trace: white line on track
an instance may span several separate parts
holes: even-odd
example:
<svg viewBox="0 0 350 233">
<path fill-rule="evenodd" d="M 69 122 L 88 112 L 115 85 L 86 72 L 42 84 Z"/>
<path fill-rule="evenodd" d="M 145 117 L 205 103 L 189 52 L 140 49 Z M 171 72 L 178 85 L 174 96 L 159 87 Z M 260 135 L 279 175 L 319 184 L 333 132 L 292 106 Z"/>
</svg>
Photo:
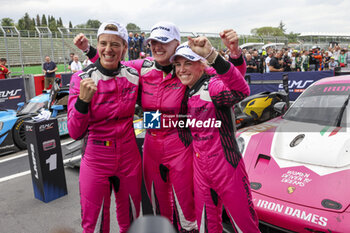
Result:
<svg viewBox="0 0 350 233">
<path fill-rule="evenodd" d="M 29 170 L 26 171 L 18 173 L 8 176 L 0 178 L 0 183 L 13 179 L 26 175 L 31 173 L 31 171 Z M 77 156 L 63 160 L 64 165 L 65 164 L 69 162 L 73 162 L 78 160 L 81 159 L 81 155 L 79 155 Z M 22 157 L 28 155 L 28 153 L 24 153 L 7 159 L 1 160 L 0 163 L 3 162 L 9 161 L 14 159 Z M 65 142 L 60 145 L 63 145 L 67 144 L 73 141 L 72 139 L 71 141 Z"/>
<path fill-rule="evenodd" d="M 11 157 L 1 160 L 0 159 L 0 163 L 1 163 L 13 160 L 19 158 L 23 157 L 28 155 L 28 153 L 25 153 L 21 154 Z M 61 143 L 61 145 L 65 145 L 74 141 L 75 140 L 69 140 L 69 141 Z"/>
<path fill-rule="evenodd" d="M 8 158 L 1 160 L 0 159 L 0 163 L 1 163 L 13 160 L 19 158 L 23 157 L 28 155 L 28 153 L 22 153 L 24 154 L 19 154 L 19 155 Z"/>
<path fill-rule="evenodd" d="M 26 171 L 18 173 L 8 176 L 1 178 L 0 179 L 0 183 L 13 179 L 26 175 L 31 173 L 31 171 L 29 170 Z M 80 159 L 81 157 L 81 155 L 80 155 L 70 158 L 64 160 L 63 162 L 64 164 L 68 162 L 72 162 Z"/>
<path fill-rule="evenodd" d="M 19 177 L 29 174 L 30 174 L 30 170 L 26 171 L 23 172 L 19 173 L 18 173 L 8 176 L 1 178 L 0 179 L 0 183 L 4 182 L 5 181 L 6 181 Z"/>
</svg>

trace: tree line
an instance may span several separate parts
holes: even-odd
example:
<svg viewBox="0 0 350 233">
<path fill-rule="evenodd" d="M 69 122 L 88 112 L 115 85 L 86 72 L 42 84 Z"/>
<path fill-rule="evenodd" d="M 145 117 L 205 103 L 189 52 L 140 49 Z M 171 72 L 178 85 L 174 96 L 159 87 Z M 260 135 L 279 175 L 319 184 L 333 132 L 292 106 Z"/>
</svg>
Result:
<svg viewBox="0 0 350 233">
<path fill-rule="evenodd" d="M 35 18 L 31 18 L 28 13 L 24 13 L 26 14 L 16 22 L 15 23 L 13 19 L 6 17 L 8 18 L 2 18 L 1 21 L 1 25 L 4 26 L 15 26 L 20 30 L 35 30 L 35 26 L 44 27 L 48 27 L 52 31 L 58 31 L 58 28 L 63 26 L 62 18 L 60 16 L 57 20 L 54 16 L 50 15 L 46 16 L 44 13 L 41 17 L 38 13 Z"/>
<path fill-rule="evenodd" d="M 48 15 L 42 14 L 41 17 L 38 13 L 35 17 L 31 18 L 29 14 L 25 13 L 23 17 L 16 22 L 12 19 L 7 17 L 1 19 L 1 26 L 16 26 L 20 30 L 35 30 L 35 26 L 42 27 L 47 27 L 54 32 L 58 31 L 58 27 L 64 27 L 61 16 L 57 19 L 52 15 Z M 69 28 L 98 28 L 101 24 L 100 20 L 90 19 L 85 23 L 78 24 L 73 27 L 72 21 L 69 21 Z M 128 23 L 126 27 L 128 31 L 140 31 L 140 27 L 133 23 Z"/>
<path fill-rule="evenodd" d="M 13 19 L 9 18 L 1 18 L 1 26 L 16 26 L 20 30 L 35 30 L 35 26 L 44 27 L 49 27 L 50 31 L 57 32 L 59 27 L 64 27 L 60 16 L 57 20 L 54 16 L 50 15 L 46 16 L 45 14 L 40 15 L 38 13 L 35 18 L 31 18 L 27 12 L 23 17 L 19 19 L 16 24 Z M 264 37 L 265 36 L 282 36 L 287 37 L 289 41 L 296 41 L 297 37 L 301 33 L 295 33 L 291 32 L 287 35 L 285 25 L 281 20 L 278 27 L 265 26 L 266 27 L 255 28 L 251 30 L 251 34 Z M 78 24 L 73 27 L 72 23 L 73 22 L 69 21 L 69 28 L 98 28 L 101 24 L 100 20 L 90 19 L 86 23 Z M 128 31 L 139 32 L 141 31 L 140 27 L 133 23 L 127 23 L 126 27 Z"/>
<path fill-rule="evenodd" d="M 251 29 L 251 33 L 252 35 L 264 37 L 265 36 L 270 36 L 274 37 L 281 36 L 287 37 L 290 42 L 295 42 L 297 41 L 297 37 L 301 34 L 299 33 L 295 33 L 291 32 L 287 34 L 286 31 L 285 25 L 281 20 L 279 24 L 277 27 L 274 27 L 268 26 L 257 28 L 255 28 Z"/>
</svg>

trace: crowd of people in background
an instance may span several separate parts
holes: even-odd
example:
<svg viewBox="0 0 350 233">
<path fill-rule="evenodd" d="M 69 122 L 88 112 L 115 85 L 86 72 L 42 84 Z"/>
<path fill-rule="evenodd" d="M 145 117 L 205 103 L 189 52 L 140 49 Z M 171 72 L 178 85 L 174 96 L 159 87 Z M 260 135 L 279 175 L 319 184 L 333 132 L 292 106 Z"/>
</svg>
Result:
<svg viewBox="0 0 350 233">
<path fill-rule="evenodd" d="M 68 64 L 68 70 L 72 72 L 73 73 L 77 72 L 82 70 L 91 64 L 93 64 L 92 63 L 87 56 L 83 62 L 80 62 L 80 60 L 79 56 L 74 53 L 70 53 L 70 57 L 71 59 Z"/>
<path fill-rule="evenodd" d="M 142 31 L 140 35 L 136 32 L 134 35 L 132 32 L 129 32 L 128 41 L 128 60 L 142 59 L 143 58 L 152 56 L 151 50 L 149 45 L 145 43 L 145 33 L 143 32 Z"/>
<path fill-rule="evenodd" d="M 247 65 L 247 73 L 258 73 L 281 72 L 299 72 L 312 71 L 333 70 L 337 67 L 346 67 L 350 66 L 350 46 L 342 48 L 337 45 L 326 49 L 321 49 L 317 46 L 313 46 L 311 49 L 301 50 L 297 50 L 289 47 L 278 49 L 271 47 L 265 50 L 259 49 L 243 49 L 242 52 Z M 128 38 L 128 57 L 124 60 L 130 60 L 141 59 L 152 56 L 150 45 L 145 43 L 145 33 L 143 32 L 140 34 L 130 32 Z M 68 69 L 74 73 L 86 67 L 92 63 L 87 57 L 81 64 L 78 56 L 73 53 L 70 54 L 71 59 L 69 63 Z M 227 50 L 220 50 L 219 53 L 228 59 L 229 55 Z"/>
<path fill-rule="evenodd" d="M 290 47 L 280 49 L 276 49 L 270 46 L 267 50 L 257 49 L 243 49 L 242 53 L 247 65 L 247 73 L 258 73 L 281 72 L 299 72 L 312 71 L 333 70 L 338 67 L 346 67 L 350 68 L 350 46 L 342 48 L 338 45 L 325 49 L 321 49 L 317 45 L 308 50 L 297 50 Z M 152 56 L 150 45 L 145 43 L 145 34 L 143 31 L 141 34 L 129 32 L 128 41 L 128 57 L 124 60 L 130 60 L 141 59 Z M 74 73 L 83 69 L 92 63 L 87 56 L 83 62 L 78 61 L 80 60 L 79 56 L 73 53 L 70 53 L 70 60 L 68 64 L 68 70 Z M 6 66 L 7 59 L 1 57 L 0 62 L 0 79 L 5 79 L 11 73 Z M 224 50 L 219 50 L 220 54 L 228 59 L 228 51 Z"/>
<path fill-rule="evenodd" d="M 258 73 L 281 72 L 299 72 L 312 71 L 333 70 L 337 67 L 346 67 L 350 66 L 350 46 L 347 48 L 342 48 L 338 45 L 325 49 L 321 49 L 317 45 L 308 50 L 296 50 L 290 47 L 287 48 L 277 49 L 271 47 L 266 50 L 256 49 L 243 49 L 244 58 L 247 64 L 247 73 Z M 221 51 L 222 55 L 225 55 L 225 51 Z"/>
<path fill-rule="evenodd" d="M 147 57 L 151 57 L 152 55 L 150 45 L 145 43 L 145 34 L 143 31 L 139 36 L 139 33 L 135 33 L 130 32 L 128 38 L 128 57 L 124 59 L 126 60 L 130 60 L 143 59 Z M 83 62 L 79 62 L 79 56 L 72 52 L 71 54 L 70 52 L 70 59 L 71 59 L 68 64 L 68 70 L 73 73 L 74 73 L 81 70 L 85 68 L 92 63 L 87 56 Z"/>
</svg>

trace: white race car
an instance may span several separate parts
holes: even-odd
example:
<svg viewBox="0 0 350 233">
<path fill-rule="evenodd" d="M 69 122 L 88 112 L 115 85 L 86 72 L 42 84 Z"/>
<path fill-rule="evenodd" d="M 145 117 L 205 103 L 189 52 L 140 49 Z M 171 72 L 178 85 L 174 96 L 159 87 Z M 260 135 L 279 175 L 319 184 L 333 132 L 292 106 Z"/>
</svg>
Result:
<svg viewBox="0 0 350 233">
<path fill-rule="evenodd" d="M 350 76 L 339 76 L 319 80 L 305 90 L 283 116 L 266 122 L 239 130 L 237 134 L 237 140 L 242 153 L 251 184 L 253 198 L 255 207 L 262 224 L 288 232 L 350 232 L 350 108 L 349 104 L 350 92 Z M 276 109 L 283 111 L 285 102 L 275 104 Z"/>
</svg>

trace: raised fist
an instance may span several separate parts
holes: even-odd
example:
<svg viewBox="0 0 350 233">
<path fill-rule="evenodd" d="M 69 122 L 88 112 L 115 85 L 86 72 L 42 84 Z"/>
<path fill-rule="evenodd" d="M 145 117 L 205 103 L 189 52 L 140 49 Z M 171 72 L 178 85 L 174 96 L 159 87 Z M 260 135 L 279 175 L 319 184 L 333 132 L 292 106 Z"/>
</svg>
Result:
<svg viewBox="0 0 350 233">
<path fill-rule="evenodd" d="M 212 47 L 211 43 L 210 42 L 207 37 L 202 36 L 200 37 L 194 38 L 188 37 L 188 44 L 192 50 L 192 51 L 201 56 L 205 58 L 211 53 Z"/>
<path fill-rule="evenodd" d="M 239 38 L 235 31 L 232 29 L 229 29 L 222 31 L 220 34 L 222 41 L 229 50 L 230 50 L 232 56 L 233 55 L 239 55 L 240 53 L 239 42 Z"/>
<path fill-rule="evenodd" d="M 89 47 L 89 42 L 85 35 L 83 33 L 79 33 L 73 40 L 74 43 L 76 47 L 83 51 L 86 51 Z"/>
<path fill-rule="evenodd" d="M 94 93 L 97 91 L 97 87 L 94 81 L 90 78 L 86 78 L 86 79 L 81 80 L 80 85 L 80 91 L 79 98 L 83 101 L 87 103 L 89 103 L 93 97 Z"/>
</svg>

